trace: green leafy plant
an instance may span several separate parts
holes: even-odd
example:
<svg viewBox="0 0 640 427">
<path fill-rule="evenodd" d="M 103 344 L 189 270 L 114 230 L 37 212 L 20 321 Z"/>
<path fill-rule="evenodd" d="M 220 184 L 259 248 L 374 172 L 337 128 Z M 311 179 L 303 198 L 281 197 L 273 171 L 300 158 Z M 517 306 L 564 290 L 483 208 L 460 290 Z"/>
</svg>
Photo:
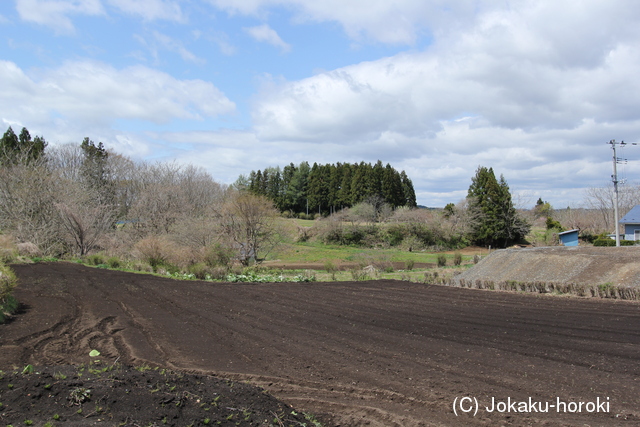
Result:
<svg viewBox="0 0 640 427">
<path fill-rule="evenodd" d="M 79 405 L 89 400 L 91 396 L 91 390 L 86 388 L 81 387 L 77 387 L 71 391 L 69 395 L 69 399 L 73 405 L 74 404 Z"/>
<path fill-rule="evenodd" d="M 443 254 L 438 254 L 437 259 L 437 263 L 438 267 L 442 267 L 446 266 L 446 264 L 447 260 L 445 255 Z"/>
<path fill-rule="evenodd" d="M 122 263 L 118 257 L 112 256 L 113 257 L 109 257 L 106 261 L 106 264 L 111 268 L 116 269 L 122 267 Z"/>
</svg>

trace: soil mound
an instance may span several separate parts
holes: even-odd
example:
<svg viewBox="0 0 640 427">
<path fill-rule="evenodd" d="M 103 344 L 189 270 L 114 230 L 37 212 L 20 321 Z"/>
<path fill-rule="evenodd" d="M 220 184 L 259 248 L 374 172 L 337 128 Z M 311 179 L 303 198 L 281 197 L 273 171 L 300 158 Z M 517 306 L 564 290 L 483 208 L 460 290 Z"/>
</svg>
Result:
<svg viewBox="0 0 640 427">
<path fill-rule="evenodd" d="M 47 425 L 84 426 L 88 425 L 149 426 L 201 426 L 205 425 L 226 426 L 311 425 L 307 415 L 300 413 L 257 387 L 211 376 L 179 373 L 163 369 L 145 367 L 131 368 L 96 360 L 87 366 L 28 367 L 26 372 L 17 371 L 0 375 L 0 393 L 2 403 L 0 407 L 0 425 Z"/>
<path fill-rule="evenodd" d="M 479 280 L 498 282 L 509 281 L 530 282 L 567 283 L 594 285 L 609 283 L 620 286 L 640 286 L 640 247 L 555 247 L 527 248 L 496 250 L 470 269 L 457 276 L 454 280 L 474 283 Z"/>
</svg>

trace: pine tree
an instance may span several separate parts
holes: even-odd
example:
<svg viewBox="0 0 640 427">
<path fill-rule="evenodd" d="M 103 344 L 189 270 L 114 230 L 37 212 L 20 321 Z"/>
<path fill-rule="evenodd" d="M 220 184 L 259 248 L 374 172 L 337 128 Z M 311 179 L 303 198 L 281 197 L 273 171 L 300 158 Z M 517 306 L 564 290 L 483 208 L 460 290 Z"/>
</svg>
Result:
<svg viewBox="0 0 640 427">
<path fill-rule="evenodd" d="M 468 191 L 469 208 L 471 215 L 471 238 L 476 244 L 487 245 L 501 245 L 506 246 L 523 238 L 528 232 L 530 227 L 518 213 L 513 205 L 509 188 L 503 176 L 497 182 L 493 168 L 479 167 L 476 172 Z"/>
<path fill-rule="evenodd" d="M 10 126 L 0 140 L 0 163 L 7 164 L 16 164 L 18 163 L 27 164 L 41 157 L 44 153 L 47 143 L 42 137 L 36 136 L 33 140 L 27 128 L 23 127 L 18 137 Z"/>
<path fill-rule="evenodd" d="M 412 208 L 416 208 L 417 206 L 415 191 L 411 180 L 406 174 L 403 170 L 400 175 L 403 191 L 404 201 L 403 205 Z"/>
<path fill-rule="evenodd" d="M 97 145 L 86 136 L 81 144 L 84 157 L 81 171 L 84 182 L 88 189 L 94 190 L 102 202 L 107 203 L 113 202 L 115 195 L 114 183 L 110 178 L 107 162 L 109 155 L 102 142 Z"/>
</svg>

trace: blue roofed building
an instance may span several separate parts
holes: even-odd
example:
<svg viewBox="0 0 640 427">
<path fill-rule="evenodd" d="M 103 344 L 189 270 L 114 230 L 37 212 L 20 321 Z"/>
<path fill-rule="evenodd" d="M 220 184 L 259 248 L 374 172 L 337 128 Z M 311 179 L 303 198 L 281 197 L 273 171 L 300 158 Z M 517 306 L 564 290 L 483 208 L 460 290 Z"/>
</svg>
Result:
<svg viewBox="0 0 640 427">
<path fill-rule="evenodd" d="M 579 246 L 579 229 L 570 230 L 563 232 L 557 234 L 562 245 L 567 246 Z"/>
<path fill-rule="evenodd" d="M 640 205 L 637 205 L 629 211 L 622 219 L 620 219 L 619 223 L 624 226 L 624 239 L 627 240 L 640 241 Z"/>
</svg>

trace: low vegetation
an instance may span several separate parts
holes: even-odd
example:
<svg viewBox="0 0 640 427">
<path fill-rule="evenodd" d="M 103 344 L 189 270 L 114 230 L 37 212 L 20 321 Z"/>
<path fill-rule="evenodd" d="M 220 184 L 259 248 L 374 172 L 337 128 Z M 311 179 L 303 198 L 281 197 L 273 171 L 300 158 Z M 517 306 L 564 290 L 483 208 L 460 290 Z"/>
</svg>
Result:
<svg viewBox="0 0 640 427">
<path fill-rule="evenodd" d="M 572 295 L 582 297 L 589 297 L 619 299 L 630 300 L 640 300 L 640 288 L 631 286 L 620 285 L 616 285 L 612 283 L 596 284 L 573 283 L 545 282 L 500 281 L 498 282 L 487 280 L 465 281 L 444 280 L 439 283 L 447 285 L 477 289 L 499 290 L 561 295 Z"/>
<path fill-rule="evenodd" d="M 13 295 L 13 291 L 17 284 L 17 278 L 11 269 L 7 266 L 1 263 L 0 264 L 0 324 L 5 322 L 6 317 L 10 315 L 16 311 L 18 307 L 18 303 Z"/>
</svg>

